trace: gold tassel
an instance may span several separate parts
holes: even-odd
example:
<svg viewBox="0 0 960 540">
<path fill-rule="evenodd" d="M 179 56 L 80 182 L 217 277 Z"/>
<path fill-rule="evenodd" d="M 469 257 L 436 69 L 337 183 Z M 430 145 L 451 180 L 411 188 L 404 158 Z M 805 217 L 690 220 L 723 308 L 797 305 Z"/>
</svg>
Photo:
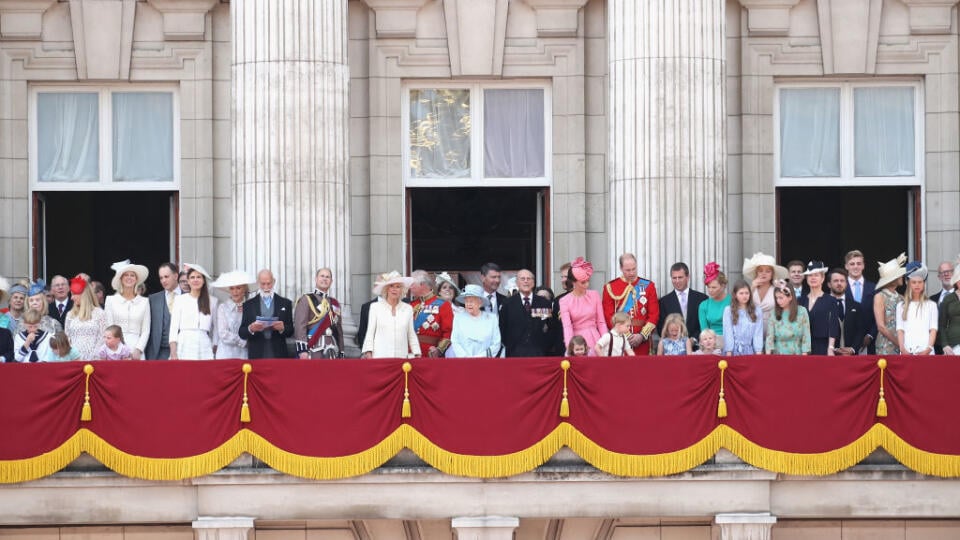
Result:
<svg viewBox="0 0 960 540">
<path fill-rule="evenodd" d="M 401 416 L 403 418 L 411 418 L 411 406 L 409 398 L 409 373 L 412 369 L 412 366 L 410 362 L 403 362 L 402 369 L 404 373 L 404 397 L 402 405 Z"/>
<path fill-rule="evenodd" d="M 876 416 L 880 418 L 884 418 L 888 415 L 886 400 L 885 402 L 884 394 L 883 377 L 885 369 L 887 366 L 887 360 L 882 358 L 878 360 L 877 364 L 880 370 L 880 379 L 879 400 L 878 402 Z"/>
<path fill-rule="evenodd" d="M 570 361 L 565 359 L 561 363 L 561 367 L 563 371 L 563 392 L 560 407 L 559 416 L 563 418 L 568 418 L 570 414 L 568 396 L 567 377 L 567 373 L 570 367 Z"/>
<path fill-rule="evenodd" d="M 83 371 L 85 374 L 85 395 L 84 402 L 81 413 L 81 422 L 88 422 L 92 420 L 92 411 L 90 403 L 90 394 L 89 389 L 90 375 L 94 372 L 94 368 L 91 364 L 87 364 L 83 367 Z"/>
<path fill-rule="evenodd" d="M 248 363 L 243 363 L 242 370 L 244 374 L 244 378 L 243 399 L 241 408 L 240 419 L 241 423 L 251 423 L 251 416 L 248 401 L 248 395 L 247 386 L 249 374 L 252 370 L 252 365 Z"/>
<path fill-rule="evenodd" d="M 727 418 L 727 405 L 724 396 L 724 373 L 728 366 L 727 360 L 721 360 L 718 364 L 719 369 L 721 370 L 720 379 L 720 384 L 719 399 L 717 413 L 718 418 Z"/>
</svg>

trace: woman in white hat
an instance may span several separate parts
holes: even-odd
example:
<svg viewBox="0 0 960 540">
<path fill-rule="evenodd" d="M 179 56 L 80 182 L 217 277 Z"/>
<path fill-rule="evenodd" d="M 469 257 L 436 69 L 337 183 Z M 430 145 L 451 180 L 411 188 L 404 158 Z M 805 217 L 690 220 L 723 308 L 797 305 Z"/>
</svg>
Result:
<svg viewBox="0 0 960 540">
<path fill-rule="evenodd" d="M 815 355 L 834 355 L 835 344 L 840 338 L 840 324 L 837 300 L 823 290 L 823 286 L 828 268 L 822 261 L 810 261 L 805 272 L 809 292 L 799 299 L 799 305 L 807 310 L 810 323 L 811 353 Z"/>
<path fill-rule="evenodd" d="M 238 332 L 242 319 L 243 305 L 249 294 L 250 286 L 255 284 L 256 280 L 246 272 L 241 270 L 234 270 L 220 275 L 210 286 L 226 291 L 230 297 L 230 301 L 220 303 L 217 309 L 216 332 L 218 343 L 216 354 L 216 359 L 248 359 L 247 342 L 239 336 Z"/>
<path fill-rule="evenodd" d="M 151 322 L 151 316 L 148 298 L 137 294 L 137 287 L 144 283 L 148 276 L 148 271 L 145 266 L 134 264 L 128 260 L 115 263 L 110 267 L 116 272 L 110 284 L 116 293 L 105 299 L 104 308 L 107 318 L 107 324 L 120 326 L 123 332 L 124 342 L 130 347 L 133 360 L 140 360 L 147 344 Z"/>
<path fill-rule="evenodd" d="M 897 306 L 902 300 L 895 290 L 903 283 L 902 277 L 905 273 L 906 254 L 902 253 L 898 257 L 879 265 L 879 272 L 880 278 L 877 283 L 873 304 L 873 310 L 878 332 L 876 340 L 876 354 L 881 355 L 895 355 L 900 353 L 896 331 L 896 318 Z"/>
<path fill-rule="evenodd" d="M 380 275 L 373 288 L 373 294 L 381 298 L 370 306 L 368 326 L 363 345 L 361 358 L 404 358 L 420 356 L 420 346 L 413 325 L 413 310 L 410 305 L 401 301 L 407 290 L 413 282 L 413 278 L 401 276 L 396 270 L 389 273 Z"/>
<path fill-rule="evenodd" d="M 774 257 L 757 251 L 751 258 L 745 259 L 742 272 L 745 280 L 751 285 L 753 300 L 762 310 L 764 323 L 768 322 L 775 307 L 775 294 L 773 284 L 775 280 L 786 280 L 790 275 L 785 267 L 776 264 Z"/>
<path fill-rule="evenodd" d="M 925 292 L 928 270 L 926 266 L 919 262 L 912 262 L 907 265 L 905 276 L 908 282 L 908 286 L 902 302 L 896 306 L 896 326 L 899 348 L 902 354 L 919 355 L 935 355 L 934 346 L 936 342 L 938 315 L 937 304 L 928 299 Z"/>
<path fill-rule="evenodd" d="M 218 300 L 209 294 L 208 287 L 209 274 L 202 266 L 195 264 L 185 264 L 190 289 L 189 293 L 178 295 L 174 301 L 169 332 L 170 359 L 207 360 L 215 358 L 217 339 L 215 331 Z"/>
<path fill-rule="evenodd" d="M 954 267 L 950 283 L 953 287 L 952 292 L 943 299 L 939 307 L 938 328 L 939 339 L 945 355 L 960 355 L 960 257 Z"/>
<path fill-rule="evenodd" d="M 481 286 L 474 284 L 468 284 L 456 300 L 464 305 L 464 312 L 455 316 L 451 337 L 451 347 L 454 351 L 453 355 L 458 358 L 477 357 L 494 357 L 499 355 L 502 347 L 498 321 L 498 317 L 489 311 L 490 304 L 483 291 Z"/>
</svg>

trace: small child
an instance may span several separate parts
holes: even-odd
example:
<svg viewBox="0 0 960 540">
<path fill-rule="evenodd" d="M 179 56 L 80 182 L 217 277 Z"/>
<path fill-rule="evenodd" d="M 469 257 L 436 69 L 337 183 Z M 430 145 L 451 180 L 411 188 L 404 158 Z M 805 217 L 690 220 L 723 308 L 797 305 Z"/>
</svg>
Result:
<svg viewBox="0 0 960 540">
<path fill-rule="evenodd" d="M 132 360 L 132 353 L 128 346 L 124 343 L 122 329 L 116 325 L 111 325 L 106 328 L 103 336 L 104 340 L 104 344 L 98 349 L 95 355 L 96 359 L 103 360 Z"/>
<path fill-rule="evenodd" d="M 681 314 L 677 313 L 672 313 L 666 319 L 664 325 L 664 335 L 659 342 L 657 349 L 657 355 L 682 355 L 693 354 L 691 341 L 688 337 L 687 329 Z"/>
<path fill-rule="evenodd" d="M 588 345 L 584 337 L 580 335 L 574 335 L 569 342 L 567 352 L 567 356 L 588 356 Z"/>
<path fill-rule="evenodd" d="M 72 347 L 68 337 L 65 332 L 61 331 L 56 333 L 49 341 L 49 350 L 47 356 L 41 360 L 49 362 L 58 362 L 79 360 L 80 356 L 78 351 Z"/>
<path fill-rule="evenodd" d="M 702 354 L 721 355 L 722 351 L 717 348 L 717 336 L 715 332 L 709 328 L 700 332 L 699 343 L 699 350 L 692 354 Z"/>
<path fill-rule="evenodd" d="M 621 312 L 616 312 L 612 318 L 612 329 L 601 337 L 597 342 L 595 346 L 595 351 L 598 356 L 634 356 L 634 352 L 630 346 L 627 338 L 631 329 L 631 322 L 630 317 L 627 313 Z"/>
<path fill-rule="evenodd" d="M 14 358 L 16 362 L 28 363 L 42 362 L 49 353 L 50 333 L 40 329 L 42 314 L 34 309 L 28 309 L 23 316 L 24 329 L 14 336 Z"/>
</svg>

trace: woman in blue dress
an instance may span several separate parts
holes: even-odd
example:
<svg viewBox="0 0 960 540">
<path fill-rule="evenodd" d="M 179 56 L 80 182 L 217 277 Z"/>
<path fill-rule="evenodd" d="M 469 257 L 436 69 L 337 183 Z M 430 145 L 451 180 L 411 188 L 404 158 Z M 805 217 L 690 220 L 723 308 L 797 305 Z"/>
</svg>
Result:
<svg viewBox="0 0 960 540">
<path fill-rule="evenodd" d="M 761 307 L 754 303 L 752 292 L 749 285 L 746 281 L 740 280 L 734 283 L 731 302 L 724 310 L 723 315 L 724 340 L 723 347 L 724 354 L 728 356 L 735 356 L 763 354 L 763 331 L 764 321 Z"/>
</svg>

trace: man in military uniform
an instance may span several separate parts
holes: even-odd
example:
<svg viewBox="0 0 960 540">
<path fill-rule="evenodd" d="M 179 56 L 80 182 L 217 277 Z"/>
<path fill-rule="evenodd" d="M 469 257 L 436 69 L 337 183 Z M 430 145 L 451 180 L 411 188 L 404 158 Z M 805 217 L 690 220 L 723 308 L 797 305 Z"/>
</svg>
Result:
<svg viewBox="0 0 960 540">
<path fill-rule="evenodd" d="M 414 319 L 413 323 L 420 344 L 422 357 L 443 357 L 450 344 L 453 320 L 453 311 L 450 303 L 435 295 L 433 288 L 434 281 L 426 271 L 416 270 L 411 275 L 414 281 L 410 288 L 411 300 L 410 304 L 414 311 Z"/>
<path fill-rule="evenodd" d="M 619 311 L 626 313 L 631 317 L 631 335 L 628 341 L 637 355 L 648 355 L 650 351 L 649 339 L 659 320 L 659 304 L 655 285 L 652 281 L 637 277 L 637 259 L 632 253 L 625 253 L 619 257 L 621 276 L 607 283 L 603 289 L 602 302 L 606 324 L 610 327 L 613 314 Z"/>
<path fill-rule="evenodd" d="M 329 290 L 332 284 L 332 271 L 328 268 L 322 268 L 316 272 L 316 288 L 312 293 L 304 294 L 298 301 L 294 310 L 294 336 L 298 358 L 304 359 L 315 358 L 332 358 L 341 357 L 343 353 L 343 336 L 340 304 L 335 298 L 329 295 Z"/>
</svg>

